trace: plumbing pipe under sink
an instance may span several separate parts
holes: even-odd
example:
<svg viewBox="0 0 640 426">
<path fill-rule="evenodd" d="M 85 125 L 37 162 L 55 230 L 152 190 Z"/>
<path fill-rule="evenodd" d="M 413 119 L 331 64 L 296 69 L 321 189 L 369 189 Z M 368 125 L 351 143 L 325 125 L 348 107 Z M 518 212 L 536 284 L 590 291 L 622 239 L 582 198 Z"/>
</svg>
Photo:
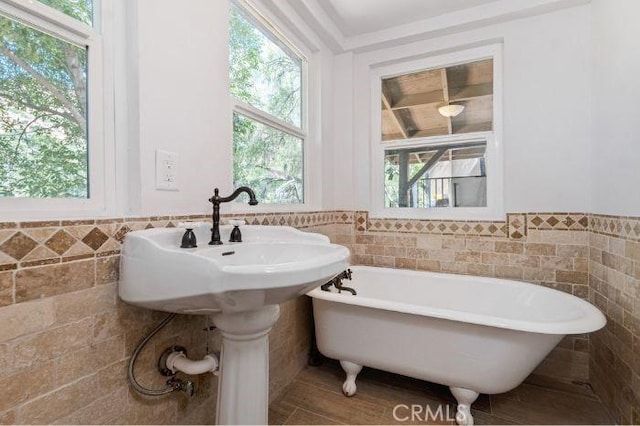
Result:
<svg viewBox="0 0 640 426">
<path fill-rule="evenodd" d="M 184 352 L 174 351 L 167 356 L 166 363 L 166 367 L 174 373 L 181 372 L 190 375 L 197 375 L 209 372 L 212 373 L 217 374 L 219 364 L 217 356 L 211 354 L 203 356 L 203 359 L 196 361 L 187 358 Z"/>
</svg>

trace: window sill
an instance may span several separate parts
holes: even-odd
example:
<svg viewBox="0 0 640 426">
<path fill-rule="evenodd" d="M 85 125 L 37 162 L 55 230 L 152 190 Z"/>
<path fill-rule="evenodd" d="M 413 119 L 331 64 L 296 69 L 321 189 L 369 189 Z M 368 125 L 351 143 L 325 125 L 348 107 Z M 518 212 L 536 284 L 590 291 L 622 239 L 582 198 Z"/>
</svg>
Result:
<svg viewBox="0 0 640 426">
<path fill-rule="evenodd" d="M 105 202 L 98 199 L 65 199 L 47 198 L 39 199 L 31 198 L 7 197 L 0 200 L 0 221 L 17 221 L 73 219 L 79 219 L 103 217 L 114 214 L 105 208 Z"/>
</svg>

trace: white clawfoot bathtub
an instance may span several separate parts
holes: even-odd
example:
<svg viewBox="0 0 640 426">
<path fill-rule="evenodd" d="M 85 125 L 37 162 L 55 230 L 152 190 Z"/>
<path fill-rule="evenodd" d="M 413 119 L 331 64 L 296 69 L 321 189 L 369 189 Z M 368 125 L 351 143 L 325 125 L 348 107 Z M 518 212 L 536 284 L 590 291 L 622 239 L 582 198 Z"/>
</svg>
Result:
<svg viewBox="0 0 640 426">
<path fill-rule="evenodd" d="M 348 377 L 342 387 L 345 395 L 350 396 L 356 393 L 355 380 L 363 365 L 449 386 L 458 403 L 456 421 L 460 424 L 473 425 L 470 407 L 480 393 L 494 394 L 506 392 L 518 386 L 559 342 L 565 335 L 588 333 L 602 328 L 607 323 L 602 313 L 586 301 L 565 293 L 533 284 L 500 279 L 372 267 L 354 266 L 352 281 L 343 280 L 343 285 L 357 290 L 356 296 L 344 291 L 340 295 L 333 286 L 329 293 L 318 288 L 307 294 L 313 298 L 317 347 L 325 356 L 339 360 Z"/>
</svg>

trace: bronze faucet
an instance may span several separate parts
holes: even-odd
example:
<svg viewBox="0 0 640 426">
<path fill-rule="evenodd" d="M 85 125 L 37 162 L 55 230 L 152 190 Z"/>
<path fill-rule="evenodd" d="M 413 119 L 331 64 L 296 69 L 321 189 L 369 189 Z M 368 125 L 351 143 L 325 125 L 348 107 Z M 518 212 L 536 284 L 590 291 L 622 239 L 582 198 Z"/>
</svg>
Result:
<svg viewBox="0 0 640 426">
<path fill-rule="evenodd" d="M 249 196 L 249 205 L 257 205 L 258 203 L 254 191 L 249 188 L 244 186 L 237 188 L 229 197 L 219 197 L 219 188 L 215 188 L 213 196 L 209 200 L 213 205 L 212 221 L 213 223 L 211 240 L 208 245 L 219 245 L 223 244 L 220 237 L 219 225 L 220 221 L 220 204 L 226 202 L 232 201 L 245 191 Z"/>
<path fill-rule="evenodd" d="M 343 290 L 349 292 L 353 295 L 357 295 L 357 291 L 352 288 L 343 286 L 342 280 L 345 279 L 352 280 L 352 272 L 349 268 L 339 274 L 331 280 L 321 286 L 321 290 L 326 291 L 330 291 L 329 287 L 334 286 L 340 294 Z"/>
</svg>

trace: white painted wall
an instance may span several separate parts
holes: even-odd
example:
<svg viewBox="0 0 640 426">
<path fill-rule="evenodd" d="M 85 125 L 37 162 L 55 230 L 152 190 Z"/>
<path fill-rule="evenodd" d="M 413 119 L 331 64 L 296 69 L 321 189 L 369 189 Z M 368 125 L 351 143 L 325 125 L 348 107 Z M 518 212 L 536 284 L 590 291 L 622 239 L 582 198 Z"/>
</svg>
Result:
<svg viewBox="0 0 640 426">
<path fill-rule="evenodd" d="M 369 73 L 372 66 L 407 59 L 412 59 L 499 41 L 504 42 L 504 138 L 505 170 L 505 210 L 509 212 L 532 211 L 589 211 L 589 191 L 585 189 L 589 180 L 590 103 L 591 33 L 589 5 L 577 7 L 452 35 L 354 55 L 352 62 L 345 58 L 335 61 L 335 76 L 352 75 L 352 90 L 336 91 L 335 116 L 344 117 L 335 121 L 336 146 L 334 158 L 336 169 L 352 170 L 354 182 L 350 187 L 345 178 L 335 189 L 335 208 L 370 209 L 370 156 Z M 353 138 L 353 150 L 338 148 L 348 138 Z M 354 117 L 351 125 L 348 121 L 349 116 Z"/>
<path fill-rule="evenodd" d="M 594 69 L 593 78 L 593 139 L 591 165 L 592 211 L 596 213 L 615 215 L 640 216 L 640 84 L 638 80 L 640 73 L 640 56 L 637 51 L 640 38 L 640 26 L 637 21 L 640 14 L 640 2 L 636 0 L 593 0 L 592 6 L 593 16 Z"/>
<path fill-rule="evenodd" d="M 505 211 L 592 211 L 605 214 L 640 215 L 639 167 L 640 163 L 640 112 L 639 57 L 636 53 L 640 30 L 634 19 L 640 15 L 639 0 L 594 0 L 589 4 L 391 48 L 332 56 L 320 40 L 296 15 L 286 8 L 270 11 L 310 48 L 310 59 L 321 64 L 321 73 L 311 81 L 321 125 L 315 129 L 312 162 L 320 171 L 314 175 L 314 191 L 319 194 L 313 209 L 370 209 L 369 71 L 372 66 L 500 41 L 504 42 L 504 89 Z M 116 83 L 117 100 L 116 117 L 118 210 L 116 214 L 190 214 L 210 212 L 207 200 L 216 185 L 224 192 L 232 190 L 231 135 L 227 62 L 227 1 L 192 0 L 188 7 L 178 7 L 174 0 L 138 0 L 124 2 L 128 27 L 116 43 Z M 180 158 L 180 192 L 168 192 L 155 190 L 155 149 L 177 152 Z M 117 58 L 126 49 L 126 62 Z M 42 212 L 42 219 L 51 216 L 50 212 Z"/>
<path fill-rule="evenodd" d="M 335 148 L 333 142 L 335 139 L 333 120 L 334 92 L 335 94 L 333 69 L 334 55 L 326 49 L 318 53 L 321 69 L 319 77 L 321 89 L 320 91 L 321 101 L 319 105 L 321 120 L 317 146 L 321 161 L 321 168 L 318 178 L 320 180 L 321 196 L 321 202 L 320 206 L 330 206 L 334 204 L 334 188 L 337 182 L 333 162 L 334 150 Z"/>
<path fill-rule="evenodd" d="M 354 161 L 357 157 L 354 152 L 354 110 L 353 87 L 354 83 L 353 72 L 353 54 L 349 52 L 334 57 L 334 104 L 332 122 L 334 129 L 333 147 L 332 170 L 333 190 L 332 207 L 340 209 L 351 209 L 355 206 L 354 202 L 356 186 L 355 181 Z"/>
<path fill-rule="evenodd" d="M 125 159 L 128 163 L 128 181 L 120 185 L 130 185 L 124 213 L 153 215 L 209 213 L 211 209 L 208 199 L 216 186 L 224 196 L 232 191 L 232 135 L 228 69 L 228 0 L 191 0 L 188 7 L 183 7 L 174 0 L 137 0 L 129 13 L 129 41 L 135 44 L 129 47 L 128 106 L 128 148 Z M 329 176 L 332 148 L 329 144 L 332 132 L 331 118 L 333 107 L 332 67 L 333 54 L 311 34 L 302 41 L 295 35 L 306 31 L 302 23 L 290 19 L 282 10 L 277 16 L 260 1 L 255 1 L 255 7 L 305 54 L 310 65 L 308 88 L 309 139 L 304 151 L 308 161 L 305 173 L 307 183 L 306 206 L 284 206 L 260 204 L 251 208 L 245 203 L 232 203 L 224 207 L 225 212 L 300 210 L 319 210 L 331 202 L 333 195 L 332 184 L 324 185 L 322 175 Z M 155 153 L 157 149 L 175 152 L 179 157 L 179 191 L 155 190 Z M 282 20 L 293 28 L 286 28 Z"/>
<path fill-rule="evenodd" d="M 135 73 L 129 77 L 134 80 L 132 89 L 136 91 L 130 110 L 129 150 L 133 172 L 131 186 L 139 185 L 129 196 L 129 212 L 144 214 L 204 213 L 209 211 L 208 199 L 213 193 L 214 186 L 219 186 L 224 194 L 232 189 L 231 115 L 228 88 L 228 26 L 227 21 L 228 7 L 226 1 L 191 0 L 188 7 L 178 7 L 174 0 L 138 0 L 133 32 L 137 50 L 130 70 Z M 155 189 L 155 149 L 177 152 L 179 158 L 178 169 L 179 191 L 160 191 Z"/>
</svg>

